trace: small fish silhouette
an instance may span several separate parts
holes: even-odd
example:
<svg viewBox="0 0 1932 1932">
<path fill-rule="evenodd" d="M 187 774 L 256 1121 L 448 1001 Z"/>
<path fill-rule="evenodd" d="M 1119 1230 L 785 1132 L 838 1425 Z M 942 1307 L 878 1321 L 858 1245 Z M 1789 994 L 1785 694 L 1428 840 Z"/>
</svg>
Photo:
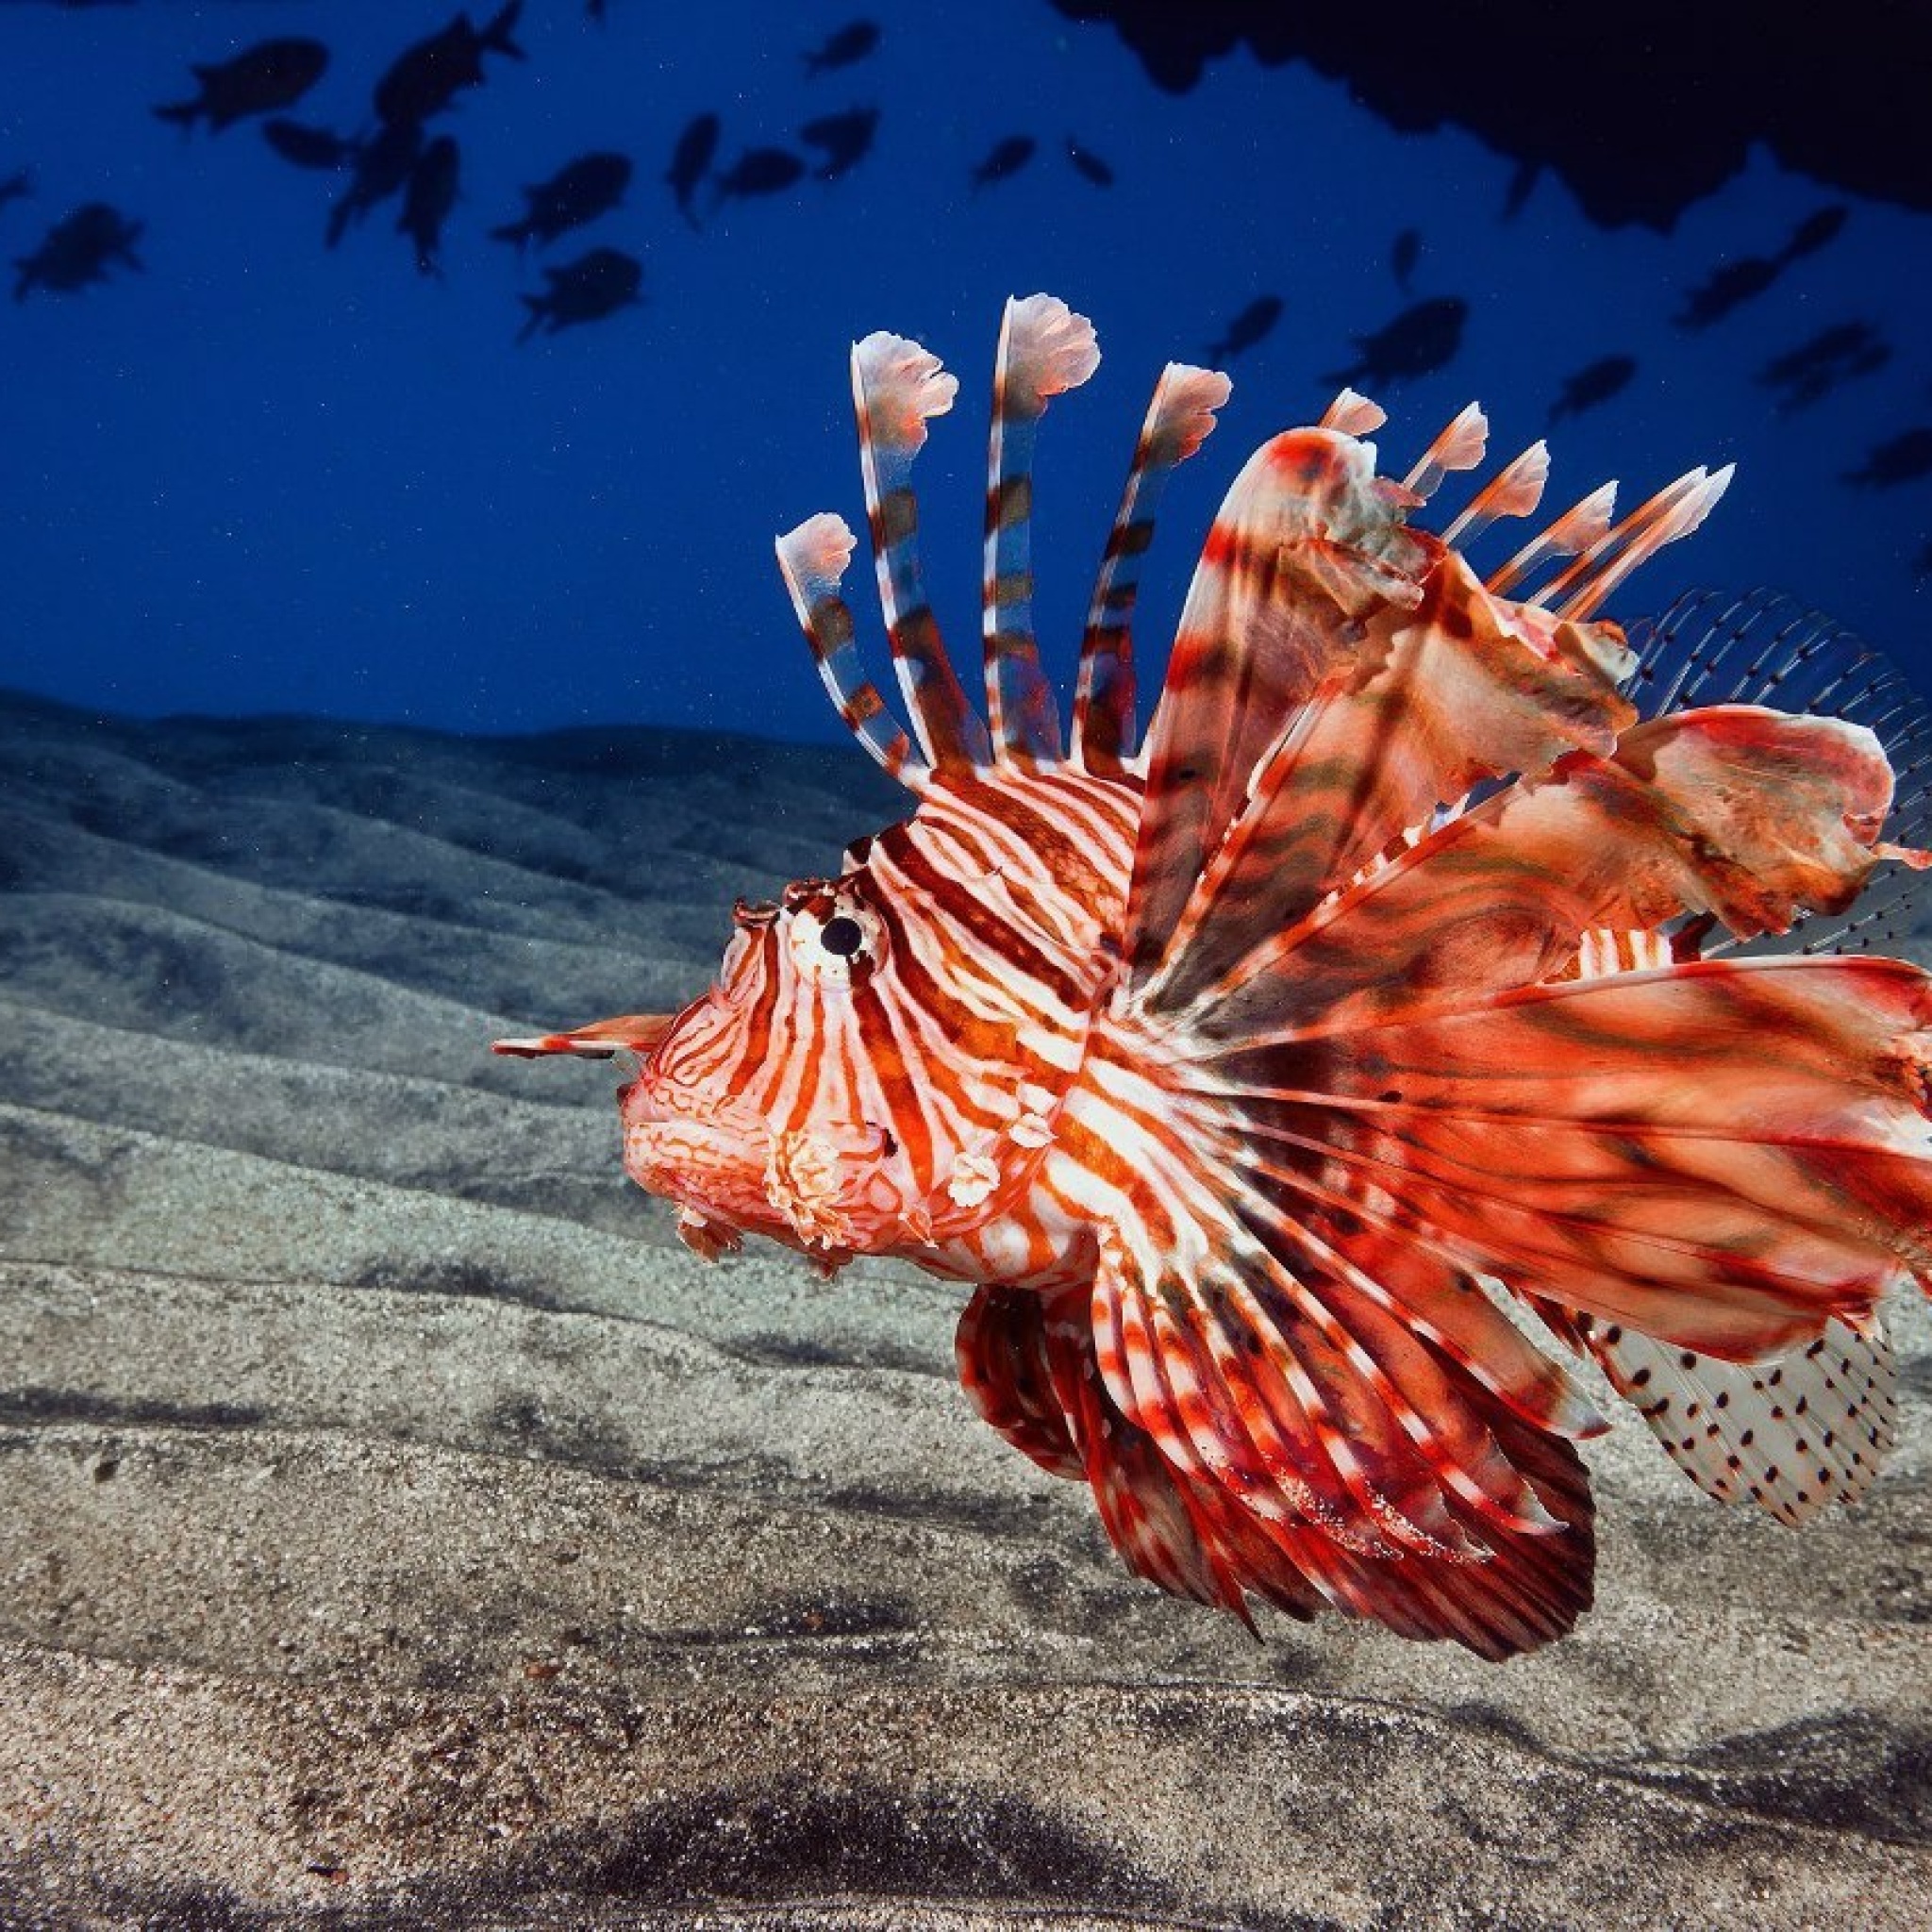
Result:
<svg viewBox="0 0 1932 1932">
<path fill-rule="evenodd" d="M 317 171 L 338 171 L 354 163 L 360 152 L 360 144 L 325 128 L 301 124 L 283 117 L 267 121 L 261 129 L 265 141 L 278 155 L 295 166 Z"/>
<path fill-rule="evenodd" d="M 1639 365 L 1629 355 L 1618 354 L 1602 358 L 1569 375 L 1549 412 L 1548 425 L 1553 427 L 1565 417 L 1574 417 L 1614 397 L 1628 385 Z"/>
<path fill-rule="evenodd" d="M 1776 407 L 1782 415 L 1811 406 L 1846 382 L 1886 365 L 1891 358 L 1891 348 L 1868 321 L 1855 320 L 1829 326 L 1764 365 L 1756 377 L 1760 385 L 1782 391 Z"/>
<path fill-rule="evenodd" d="M 403 190 L 412 175 L 424 146 L 422 125 L 414 121 L 384 125 L 371 140 L 358 147 L 351 181 L 332 208 L 325 232 L 325 246 L 336 248 L 351 223 L 359 223 L 373 208 Z"/>
<path fill-rule="evenodd" d="M 816 49 L 808 52 L 804 57 L 808 77 L 852 65 L 873 53 L 882 41 L 882 31 L 878 25 L 868 19 L 858 19 L 834 33 Z"/>
<path fill-rule="evenodd" d="M 222 63 L 192 63 L 191 70 L 200 86 L 193 100 L 155 108 L 155 115 L 191 131 L 196 121 L 206 117 L 212 132 L 219 133 L 241 119 L 287 108 L 306 94 L 325 71 L 329 58 L 327 47 L 312 39 L 280 38 L 263 42 Z"/>
<path fill-rule="evenodd" d="M 1932 474 L 1932 426 L 1915 426 L 1873 448 L 1858 470 L 1845 473 L 1843 480 L 1857 486 L 1872 488 L 1892 488 Z"/>
<path fill-rule="evenodd" d="M 596 219 L 620 204 L 632 176 L 632 162 L 624 155 L 612 152 L 593 152 L 575 158 L 544 182 L 523 188 L 528 208 L 524 220 L 491 229 L 491 237 L 513 243 L 520 251 L 530 242 L 544 245 L 570 230 Z"/>
<path fill-rule="evenodd" d="M 1399 289 L 1405 293 L 1410 292 L 1410 282 L 1422 252 L 1423 239 L 1419 229 L 1411 227 L 1403 230 L 1395 238 L 1391 246 L 1390 260 L 1391 271 Z"/>
<path fill-rule="evenodd" d="M 1463 298 L 1435 297 L 1410 307 L 1378 331 L 1354 338 L 1361 354 L 1354 366 L 1325 376 L 1327 382 L 1349 387 L 1387 387 L 1433 373 L 1451 361 L 1459 348 L 1469 308 Z"/>
<path fill-rule="evenodd" d="M 421 274 L 441 276 L 439 257 L 442 227 L 458 197 L 460 161 L 457 142 L 445 134 L 431 142 L 412 167 L 406 188 L 403 209 L 397 221 L 397 228 L 414 241 L 416 265 Z"/>
<path fill-rule="evenodd" d="M 693 229 L 699 226 L 695 207 L 696 191 L 708 175 L 718 147 L 722 125 L 718 114 L 707 111 L 692 118 L 678 138 L 665 178 L 678 208 Z"/>
<path fill-rule="evenodd" d="M 1032 136 L 1013 134 L 999 141 L 973 171 L 970 183 L 974 191 L 1009 178 L 1028 163 L 1036 151 L 1036 142 Z"/>
<path fill-rule="evenodd" d="M 524 342 L 541 329 L 553 335 L 567 327 L 596 322 L 641 301 L 641 264 L 630 254 L 600 246 L 563 267 L 546 267 L 542 272 L 550 286 L 544 294 L 520 297 L 531 313 L 516 341 Z"/>
<path fill-rule="evenodd" d="M 1828 205 L 1813 213 L 1799 224 L 1779 254 L 1780 266 L 1787 266 L 1823 248 L 1841 231 L 1849 217 L 1849 208 L 1843 205 Z"/>
<path fill-rule="evenodd" d="M 1673 321 L 1686 330 L 1701 330 L 1714 325 L 1744 303 L 1762 294 L 1775 282 L 1784 266 L 1779 260 L 1757 258 L 1745 258 L 1723 264 L 1689 294 L 1684 305 Z"/>
<path fill-rule="evenodd" d="M 142 273 L 143 265 L 132 251 L 144 225 L 128 219 L 108 204 L 91 202 L 80 207 L 51 227 L 37 251 L 16 259 L 17 276 L 13 299 L 21 302 L 35 286 L 61 293 L 75 292 L 94 282 L 106 280 L 108 267 L 115 264 Z"/>
<path fill-rule="evenodd" d="M 1207 349 L 1203 359 L 1211 365 L 1220 365 L 1258 343 L 1274 329 L 1284 310 L 1283 299 L 1272 293 L 1257 297 L 1233 318 L 1220 341 Z"/>
<path fill-rule="evenodd" d="M 527 58 L 512 37 L 524 0 L 508 0 L 480 32 L 475 27 L 466 12 L 459 12 L 446 27 L 407 48 L 391 64 L 374 89 L 374 103 L 377 115 L 387 125 L 418 125 L 447 108 L 458 92 L 484 84 L 483 56 L 488 52 L 520 61 Z"/>
<path fill-rule="evenodd" d="M 11 201 L 28 197 L 34 192 L 32 169 L 23 168 L 5 179 L 0 179 L 0 210 Z"/>
<path fill-rule="evenodd" d="M 1918 553 L 1914 562 L 1915 575 L 1922 580 L 1932 578 L 1932 541 L 1928 541 Z"/>
<path fill-rule="evenodd" d="M 1078 173 L 1096 187 L 1108 188 L 1114 185 L 1115 179 L 1114 170 L 1103 159 L 1069 136 L 1066 144 L 1068 159 Z"/>
<path fill-rule="evenodd" d="M 757 147 L 743 151 L 730 168 L 716 175 L 713 185 L 713 208 L 727 199 L 761 196 L 781 192 L 796 184 L 806 174 L 806 164 L 795 153 L 777 147 Z"/>
<path fill-rule="evenodd" d="M 812 120 L 800 128 L 801 141 L 820 150 L 826 158 L 815 173 L 818 179 L 830 181 L 852 170 L 872 148 L 880 116 L 876 108 L 856 108 Z"/>
</svg>

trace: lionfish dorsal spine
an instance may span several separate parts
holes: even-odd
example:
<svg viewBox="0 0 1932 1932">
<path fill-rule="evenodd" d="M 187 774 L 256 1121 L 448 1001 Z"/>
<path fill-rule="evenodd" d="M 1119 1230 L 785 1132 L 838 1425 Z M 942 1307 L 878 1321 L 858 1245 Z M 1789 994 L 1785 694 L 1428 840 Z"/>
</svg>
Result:
<svg viewBox="0 0 1932 1932">
<path fill-rule="evenodd" d="M 1699 468 L 1679 478 L 1630 514 L 1549 584 L 1536 600 L 1570 622 L 1584 622 L 1621 582 L 1665 545 L 1693 532 L 1726 491 L 1735 470 L 1730 464 L 1714 473 Z"/>
<path fill-rule="evenodd" d="M 1597 542 L 1608 531 L 1619 485 L 1614 479 L 1599 485 L 1556 519 L 1485 580 L 1485 589 L 1498 596 L 1513 593 L 1515 587 L 1551 559 L 1574 556 Z"/>
<path fill-rule="evenodd" d="M 899 682 L 922 752 L 933 768 L 988 767 L 992 761 L 988 733 L 955 673 L 927 597 L 918 545 L 918 508 L 910 479 L 912 462 L 926 440 L 926 420 L 950 409 L 958 383 L 933 356 L 914 341 L 878 331 L 853 345 L 851 366 L 862 473 L 880 599 Z"/>
<path fill-rule="evenodd" d="M 1319 420 L 1318 427 L 1358 438 L 1370 435 L 1384 425 L 1388 419 L 1386 410 L 1371 399 L 1349 387 L 1341 390 Z"/>
<path fill-rule="evenodd" d="M 1440 433 L 1402 482 L 1404 488 L 1413 493 L 1420 503 L 1429 501 L 1447 475 L 1477 468 L 1486 453 L 1489 425 L 1480 405 L 1472 401 Z"/>
<path fill-rule="evenodd" d="M 997 352 L 989 452 L 982 601 L 987 712 L 997 755 L 1035 763 L 1056 762 L 1063 756 L 1060 722 L 1051 682 L 1042 670 L 1033 625 L 1031 541 L 1032 468 L 1038 424 L 1051 397 L 1087 382 L 1099 365 L 1100 354 L 1092 324 L 1058 298 L 1043 293 L 1008 300 Z"/>
<path fill-rule="evenodd" d="M 866 752 L 889 774 L 917 791 L 930 775 L 930 767 L 919 757 L 906 729 L 893 718 L 882 695 L 861 669 L 853 615 L 840 590 L 858 540 L 841 517 L 820 512 L 775 541 L 778 567 L 822 679 L 843 722 Z"/>
<path fill-rule="evenodd" d="M 1540 439 L 1504 467 L 1441 532 L 1442 541 L 1452 547 L 1466 543 L 1501 518 L 1528 516 L 1539 507 L 1548 477 L 1551 459 L 1547 444 Z"/>
<path fill-rule="evenodd" d="M 1132 620 L 1142 560 L 1151 544 L 1158 508 L 1170 477 L 1180 463 L 1195 454 L 1215 426 L 1216 411 L 1226 404 L 1233 385 L 1224 373 L 1188 364 L 1169 363 L 1159 377 L 1138 440 L 1090 603 L 1078 667 L 1073 724 L 1074 755 L 1084 769 L 1097 775 L 1118 775 L 1133 754 L 1136 721 L 1136 685 L 1132 651 Z"/>
</svg>

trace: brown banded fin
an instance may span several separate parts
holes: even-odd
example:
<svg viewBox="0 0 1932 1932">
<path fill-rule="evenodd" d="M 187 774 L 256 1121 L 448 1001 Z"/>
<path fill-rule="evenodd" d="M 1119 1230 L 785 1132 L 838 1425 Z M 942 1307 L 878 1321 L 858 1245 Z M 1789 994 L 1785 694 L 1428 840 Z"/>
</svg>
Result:
<svg viewBox="0 0 1932 1932">
<path fill-rule="evenodd" d="M 1215 426 L 1215 412 L 1226 404 L 1232 385 L 1224 373 L 1172 362 L 1162 371 L 1140 434 L 1089 609 L 1078 669 L 1073 727 L 1075 755 L 1084 769 L 1098 775 L 1116 775 L 1134 750 L 1136 690 L 1132 653 L 1132 619 L 1142 558 L 1150 546 L 1158 505 L 1174 468 L 1196 453 Z"/>
<path fill-rule="evenodd" d="M 955 673 L 927 597 L 919 552 L 917 499 L 910 483 L 911 464 L 926 440 L 926 421 L 952 408 L 958 382 L 920 343 L 887 332 L 876 332 L 853 346 L 851 367 L 862 470 L 880 598 L 901 689 L 923 753 L 933 768 L 988 767 L 992 763 L 990 739 Z"/>
<path fill-rule="evenodd" d="M 916 754 L 908 732 L 894 719 L 879 691 L 862 671 L 851 610 L 841 595 L 841 585 L 858 541 L 841 518 L 822 512 L 776 540 L 775 550 L 780 572 L 823 681 L 844 723 L 864 749 L 884 770 L 915 791 L 921 787 L 931 769 Z"/>
<path fill-rule="evenodd" d="M 1004 315 L 996 363 L 989 462 L 982 602 L 987 711 L 997 756 L 1038 763 L 1057 761 L 1062 755 L 1060 724 L 1052 687 L 1041 668 L 1032 615 L 1032 467 L 1037 426 L 1050 398 L 1089 380 L 1101 358 L 1092 324 L 1058 298 L 1041 293 L 1008 300 Z"/>
</svg>

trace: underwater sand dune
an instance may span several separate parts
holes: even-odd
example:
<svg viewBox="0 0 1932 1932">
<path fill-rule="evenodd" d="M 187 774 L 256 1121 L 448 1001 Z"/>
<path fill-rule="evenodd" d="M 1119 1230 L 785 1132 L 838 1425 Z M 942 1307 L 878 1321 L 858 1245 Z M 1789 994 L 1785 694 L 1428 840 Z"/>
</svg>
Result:
<svg viewBox="0 0 1932 1932">
<path fill-rule="evenodd" d="M 0 1924 L 613 1926 L 678 1920 L 811 1926 L 1927 1924 L 1932 1894 L 1932 1340 L 1924 1307 L 1905 1308 L 1902 1442 L 1869 1502 L 1795 1533 L 1697 1496 L 1632 1418 L 1589 1453 L 1601 1504 L 1599 1604 L 1571 1639 L 1503 1668 L 1358 1626 L 1264 1622 L 1265 1642 L 1124 1574 L 1079 1490 L 1036 1472 L 972 1417 L 951 1376 L 956 1294 L 908 1271 L 860 1263 L 825 1287 L 773 1250 L 705 1269 L 617 1170 L 611 1070 L 492 1061 L 492 1034 L 682 999 L 715 966 L 732 898 L 833 867 L 844 841 L 894 815 L 897 798 L 852 755 L 632 731 L 480 741 L 298 721 L 129 724 L 9 698 L 0 708 Z"/>
</svg>

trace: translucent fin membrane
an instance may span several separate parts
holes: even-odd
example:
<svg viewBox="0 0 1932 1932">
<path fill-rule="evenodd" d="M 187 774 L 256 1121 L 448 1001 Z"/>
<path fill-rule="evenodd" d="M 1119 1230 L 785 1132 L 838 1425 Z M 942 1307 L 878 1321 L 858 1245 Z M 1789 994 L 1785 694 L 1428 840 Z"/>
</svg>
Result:
<svg viewBox="0 0 1932 1932">
<path fill-rule="evenodd" d="M 1003 754 L 1036 761 L 1056 760 L 1062 755 L 1059 721 L 1051 685 L 1042 671 L 1033 625 L 1030 538 L 1033 458 L 1037 425 L 1050 398 L 1090 379 L 1101 358 L 1092 324 L 1055 296 L 1037 294 L 1007 303 L 998 349 L 990 448 L 982 604 L 987 706 L 992 735 Z"/>
<path fill-rule="evenodd" d="M 1695 591 L 1679 599 L 1657 622 L 1634 626 L 1630 637 L 1639 659 L 1625 692 L 1646 716 L 1709 705 L 1740 703 L 1846 720 L 1874 731 L 1891 763 L 1896 790 L 1882 836 L 1891 844 L 1916 849 L 1932 845 L 1932 708 L 1896 667 L 1837 624 L 1779 592 L 1761 590 L 1740 595 Z M 1920 944 L 1913 916 L 1924 895 L 1924 874 L 1902 864 L 1877 874 L 1848 914 L 1802 916 L 1788 934 L 1753 940 L 1745 948 L 1722 939 L 1705 951 L 1812 955 L 1896 954 Z"/>
<path fill-rule="evenodd" d="M 1731 465 L 1712 474 L 1699 467 L 1667 486 L 1596 541 L 1534 598 L 1566 621 L 1584 622 L 1624 579 L 1661 548 L 1697 529 L 1727 488 L 1735 470 Z"/>
<path fill-rule="evenodd" d="M 926 420 L 950 409 L 958 385 L 933 356 L 913 341 L 880 331 L 853 345 L 852 378 L 863 477 L 880 595 L 899 680 L 921 747 L 933 766 L 990 765 L 992 754 L 985 726 L 969 703 L 949 660 L 924 589 L 917 539 L 917 502 L 909 482 L 912 462 L 926 440 Z"/>
<path fill-rule="evenodd" d="M 1495 522 L 1506 517 L 1529 516 L 1540 504 L 1548 475 L 1551 458 L 1546 444 L 1541 440 L 1524 450 L 1474 496 L 1463 511 L 1441 533 L 1443 542 L 1452 546 L 1468 542 Z"/>
<path fill-rule="evenodd" d="M 1478 403 L 1470 403 L 1441 431 L 1403 481 L 1403 486 L 1425 503 L 1434 493 L 1447 475 L 1473 469 L 1480 465 L 1487 448 L 1488 421 Z"/>
<path fill-rule="evenodd" d="M 1196 452 L 1215 427 L 1215 411 L 1227 402 L 1232 383 L 1223 373 L 1174 362 L 1163 370 L 1143 423 L 1090 605 L 1080 659 L 1074 719 L 1075 756 L 1088 771 L 1102 774 L 1116 774 L 1134 748 L 1136 691 L 1132 657 L 1132 620 L 1142 558 L 1151 544 L 1157 509 L 1174 469 Z"/>
<path fill-rule="evenodd" d="M 1387 413 L 1380 406 L 1350 388 L 1344 388 L 1339 393 L 1320 420 L 1318 426 L 1343 434 L 1359 437 L 1371 434 L 1387 423 Z"/>
<path fill-rule="evenodd" d="M 1545 563 L 1558 558 L 1573 556 L 1597 542 L 1608 530 L 1619 484 L 1612 480 L 1598 487 L 1562 514 L 1486 580 L 1486 588 L 1496 594 L 1513 594 L 1516 586 Z"/>
<path fill-rule="evenodd" d="M 858 539 L 838 516 L 822 512 L 775 541 L 780 572 L 824 683 L 845 724 L 861 745 L 888 773 L 917 790 L 929 774 L 929 767 L 915 755 L 908 733 L 891 717 L 881 695 L 860 668 L 852 613 L 839 591 Z"/>
</svg>

